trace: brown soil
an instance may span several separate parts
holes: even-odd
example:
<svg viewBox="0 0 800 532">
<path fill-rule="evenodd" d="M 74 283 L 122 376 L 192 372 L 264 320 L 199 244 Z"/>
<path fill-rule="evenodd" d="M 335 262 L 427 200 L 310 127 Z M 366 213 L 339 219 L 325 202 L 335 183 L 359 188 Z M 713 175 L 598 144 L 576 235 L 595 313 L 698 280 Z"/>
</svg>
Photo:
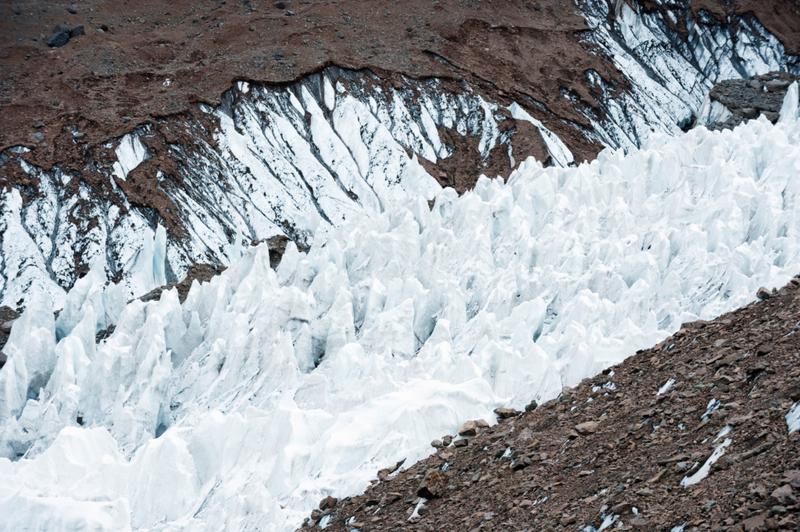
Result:
<svg viewBox="0 0 800 532">
<path fill-rule="evenodd" d="M 138 298 L 144 302 L 158 300 L 164 290 L 170 290 L 174 288 L 178 289 L 179 301 L 183 304 L 195 279 L 201 284 L 209 281 L 227 268 L 223 266 L 208 264 L 192 264 L 188 269 L 185 277 L 179 282 L 172 282 L 157 288 Z"/>
<path fill-rule="evenodd" d="M 77 14 L 68 13 L 69 3 L 19 2 L 20 14 L 16 16 L 9 5 L 0 10 L 0 100 L 5 126 L 0 133 L 0 147 L 32 143 L 30 133 L 43 133 L 45 146 L 25 156 L 29 162 L 45 168 L 79 157 L 50 148 L 69 126 L 76 126 L 90 149 L 157 117 L 187 112 L 191 102 L 219 103 L 220 96 L 236 80 L 284 84 L 332 64 L 353 69 L 368 68 L 386 80 L 400 74 L 416 78 L 434 77 L 471 82 L 496 100 L 510 98 L 520 101 L 522 92 L 544 104 L 555 117 L 530 104 L 530 112 L 567 141 L 579 160 L 593 157 L 600 148 L 557 118 L 564 118 L 588 128 L 589 124 L 560 93 L 562 88 L 595 105 L 583 74 L 589 68 L 616 78 L 614 67 L 588 52 L 573 35 L 587 29 L 576 8 L 556 0 L 535 3 L 526 1 L 502 2 L 443 0 L 422 5 L 413 2 L 361 1 L 292 1 L 280 10 L 270 2 L 192 2 L 181 0 L 166 5 L 140 1 L 91 0 L 76 6 Z M 86 35 L 74 38 L 61 48 L 48 48 L 44 42 L 58 24 L 66 27 L 85 26 Z M 107 33 L 96 33 L 102 24 L 108 27 Z"/>
<path fill-rule="evenodd" d="M 524 413 L 497 411 L 510 418 L 469 438 L 443 447 L 438 440 L 436 454 L 392 476 L 392 468 L 382 471 L 364 494 L 341 501 L 327 498 L 303 528 L 309 529 L 328 513 L 332 516 L 326 531 L 412 530 L 496 530 L 509 531 L 582 530 L 587 526 L 600 527 L 604 515 L 618 514 L 613 530 L 666 530 L 685 524 L 685 531 L 800 530 L 800 431 L 788 434 L 785 415 L 800 396 L 798 357 L 800 338 L 796 325 L 800 319 L 800 278 L 765 299 L 709 322 L 689 323 L 669 339 L 564 392 L 559 398 Z M 706 478 L 688 487 L 680 487 L 681 480 L 697 471 L 727 437 L 732 441 Z M 432 498 L 410 519 L 421 494 Z M 664 394 L 656 393 L 670 378 L 676 381 Z M 713 441 L 725 425 L 734 427 L 730 433 Z M 711 400 L 719 407 L 704 417 Z"/>
</svg>

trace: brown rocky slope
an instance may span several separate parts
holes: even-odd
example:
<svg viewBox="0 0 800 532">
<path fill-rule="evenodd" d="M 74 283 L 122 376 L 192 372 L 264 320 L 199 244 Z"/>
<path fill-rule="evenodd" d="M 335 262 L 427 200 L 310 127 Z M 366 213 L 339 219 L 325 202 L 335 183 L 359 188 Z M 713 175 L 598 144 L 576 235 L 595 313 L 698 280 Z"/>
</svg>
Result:
<svg viewBox="0 0 800 532">
<path fill-rule="evenodd" d="M 800 397 L 798 354 L 800 343 L 800 279 L 776 291 L 759 290 L 759 301 L 709 322 L 688 323 L 668 340 L 566 390 L 557 398 L 522 414 L 506 408 L 497 411 L 500 422 L 489 428 L 482 421 L 466 423 L 459 432 L 472 436 L 449 436 L 432 444 L 437 448 L 433 456 L 397 473 L 384 469 L 364 494 L 339 501 L 329 497 L 302 527 L 309 530 L 323 523 L 329 531 L 414 530 L 489 530 L 520 531 L 601 529 L 604 523 L 612 530 L 704 530 L 721 531 L 798 530 L 800 526 L 800 431 L 788 433 L 786 415 Z M 697 482 L 683 486 L 687 477 Z"/>
<path fill-rule="evenodd" d="M 26 0 L 0 5 L 0 111 L 4 121 L 0 133 L 0 150 L 37 141 L 53 147 L 62 136 L 71 140 L 69 126 L 77 126 L 85 135 L 86 152 L 157 118 L 191 113 L 195 101 L 218 105 L 224 92 L 237 80 L 280 84 L 295 81 L 333 64 L 353 70 L 368 69 L 389 80 L 402 76 L 469 82 L 495 101 L 517 101 L 571 147 L 577 161 L 593 158 L 602 146 L 583 134 L 592 128 L 584 113 L 603 114 L 586 72 L 598 72 L 604 82 L 624 91 L 627 84 L 614 65 L 580 38 L 589 29 L 577 5 L 563 0 L 437 0 L 430 2 L 390 2 L 386 0 L 199 1 L 176 0 L 167 4 L 137 0 L 87 0 L 79 3 Z M 734 16 L 752 16 L 781 41 L 789 54 L 798 54 L 800 11 L 795 1 L 779 0 L 764 2 L 722 2 L 701 0 L 689 3 L 686 16 L 704 14 L 723 25 Z M 26 156 L 28 163 L 45 169 L 70 162 L 49 150 L 39 149 Z M 73 30 L 74 36 L 63 46 L 49 48 L 48 41 L 61 29 Z M 685 19 L 674 23 L 676 34 L 686 40 Z M 638 3 L 647 11 L 665 8 L 646 0 Z"/>
</svg>

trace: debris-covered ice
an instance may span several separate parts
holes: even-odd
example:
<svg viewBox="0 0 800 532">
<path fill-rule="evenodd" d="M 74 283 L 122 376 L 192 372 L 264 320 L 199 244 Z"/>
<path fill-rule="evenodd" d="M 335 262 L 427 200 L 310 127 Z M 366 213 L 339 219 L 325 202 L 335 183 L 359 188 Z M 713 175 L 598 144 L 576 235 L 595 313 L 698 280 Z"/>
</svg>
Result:
<svg viewBox="0 0 800 532">
<path fill-rule="evenodd" d="M 423 195 L 399 194 L 385 212 L 357 215 L 337 229 L 318 231 L 307 254 L 290 243 L 279 267 L 271 270 L 267 245 L 252 246 L 220 276 L 193 288 L 182 305 L 175 290 L 163 292 L 159 301 L 126 303 L 97 277 L 69 293 L 57 323 L 46 290 L 33 299 L 15 323 L 6 349 L 9 359 L 0 372 L 0 510 L 9 529 L 293 530 L 324 495 L 340 497 L 362 491 L 377 470 L 407 457 L 407 465 L 430 453 L 430 440 L 453 433 L 465 419 L 490 418 L 496 405 L 522 407 L 535 398 L 543 401 L 640 349 L 654 345 L 687 321 L 712 318 L 753 300 L 757 287 L 785 284 L 800 268 L 800 181 L 800 126 L 795 120 L 775 125 L 761 119 L 722 133 L 699 128 L 679 138 L 657 137 L 630 154 L 605 150 L 596 161 L 573 168 L 545 168 L 529 159 L 506 181 L 481 179 L 474 190 L 459 197 L 450 189 L 438 190 L 432 209 Z M 147 280 L 161 275 L 158 234 L 148 261 L 133 261 Z M 108 338 L 96 344 L 95 332 L 110 322 L 117 326 Z"/>
</svg>

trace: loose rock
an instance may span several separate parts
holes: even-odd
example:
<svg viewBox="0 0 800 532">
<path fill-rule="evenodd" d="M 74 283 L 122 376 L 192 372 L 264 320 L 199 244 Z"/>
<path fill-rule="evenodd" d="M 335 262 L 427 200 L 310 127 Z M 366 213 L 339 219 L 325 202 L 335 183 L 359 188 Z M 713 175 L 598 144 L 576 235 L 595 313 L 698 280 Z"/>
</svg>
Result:
<svg viewBox="0 0 800 532">
<path fill-rule="evenodd" d="M 447 484 L 447 477 L 442 472 L 435 469 L 431 469 L 426 474 L 422 482 L 417 490 L 417 495 L 427 499 L 439 498 L 444 494 Z"/>
</svg>

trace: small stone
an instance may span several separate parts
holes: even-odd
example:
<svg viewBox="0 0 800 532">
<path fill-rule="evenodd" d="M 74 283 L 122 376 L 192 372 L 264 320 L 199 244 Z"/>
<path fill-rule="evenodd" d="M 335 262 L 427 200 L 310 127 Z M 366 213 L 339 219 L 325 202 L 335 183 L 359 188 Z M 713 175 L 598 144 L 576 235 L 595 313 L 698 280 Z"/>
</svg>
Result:
<svg viewBox="0 0 800 532">
<path fill-rule="evenodd" d="M 77 131 L 72 133 L 73 138 L 77 139 L 81 139 L 85 138 L 85 133 Z"/>
<path fill-rule="evenodd" d="M 278 9 L 285 9 L 286 7 L 285 3 L 283 1 L 279 1 L 272 4 Z"/>
<path fill-rule="evenodd" d="M 30 136 L 36 141 L 40 143 L 43 142 L 44 138 L 43 134 L 38 132 L 34 132 L 36 133 L 31 133 Z"/>
<path fill-rule="evenodd" d="M 763 287 L 762 287 L 757 290 L 756 296 L 760 299 L 765 300 L 763 299 L 768 299 L 771 295 L 771 293 L 767 288 Z"/>
<path fill-rule="evenodd" d="M 407 27 L 406 30 L 408 33 L 412 33 L 413 32 L 413 28 L 411 27 Z"/>
<path fill-rule="evenodd" d="M 767 87 L 768 91 L 773 92 L 783 90 L 789 87 L 791 81 L 778 79 L 766 82 L 765 85 Z"/>
<path fill-rule="evenodd" d="M 743 108 L 742 111 L 742 116 L 746 119 L 753 119 L 757 117 L 758 116 L 758 112 L 756 109 L 752 108 Z"/>
<path fill-rule="evenodd" d="M 617 504 L 611 508 L 611 513 L 619 515 L 624 515 L 631 512 L 632 506 L 629 502 L 623 502 Z"/>
<path fill-rule="evenodd" d="M 575 431 L 580 435 L 587 435 L 595 433 L 599 427 L 599 423 L 591 421 L 587 422 L 581 423 L 575 426 Z"/>
<path fill-rule="evenodd" d="M 635 528 L 642 528 L 649 527 L 650 523 L 647 519 L 643 517 L 637 516 L 630 520 L 629 523 Z"/>
<path fill-rule="evenodd" d="M 76 37 L 85 35 L 85 27 L 81 25 L 74 28 L 69 31 L 69 35 L 71 39 Z"/>
<path fill-rule="evenodd" d="M 561 519 L 560 519 L 559 523 L 563 526 L 567 526 L 575 523 L 577 519 L 576 516 L 572 515 L 574 516 L 568 516 Z"/>
<path fill-rule="evenodd" d="M 341 39 L 344 39 L 344 34 L 340 31 L 337 30 L 336 32 L 336 36 Z"/>
<path fill-rule="evenodd" d="M 442 472 L 435 469 L 430 469 L 425 475 L 422 482 L 417 490 L 417 496 L 429 499 L 441 497 L 444 493 L 447 485 L 447 477 Z"/>
<path fill-rule="evenodd" d="M 73 7 L 72 8 L 71 6 L 66 8 L 67 11 L 72 14 L 77 14 L 77 10 Z"/>
<path fill-rule="evenodd" d="M 295 12 L 291 10 L 287 10 L 285 14 L 287 16 L 294 16 L 295 14 Z"/>
<path fill-rule="evenodd" d="M 533 400 L 525 407 L 525 411 L 528 412 L 536 410 L 537 407 L 538 409 L 538 404 L 536 400 Z"/>
<path fill-rule="evenodd" d="M 711 469 L 714 471 L 720 471 L 728 469 L 734 464 L 735 460 L 731 457 L 727 455 L 723 455 L 712 465 Z"/>
<path fill-rule="evenodd" d="M 257 31 L 256 30 L 255 26 L 250 26 L 249 29 L 249 31 L 253 32 Z"/>
<path fill-rule="evenodd" d="M 452 443 L 456 447 L 464 447 L 468 446 L 469 442 L 467 439 L 459 439 L 461 440 L 456 440 Z"/>
<path fill-rule="evenodd" d="M 763 116 L 772 123 L 776 123 L 780 116 L 779 113 L 775 112 L 767 111 L 762 111 L 762 116 Z"/>
<path fill-rule="evenodd" d="M 431 442 L 431 446 L 437 449 L 444 447 L 443 442 L 440 440 L 436 439 Z"/>
<path fill-rule="evenodd" d="M 787 509 L 785 506 L 779 505 L 774 505 L 770 510 L 773 516 L 774 515 L 782 515 L 787 513 Z"/>
<path fill-rule="evenodd" d="M 334 508 L 338 502 L 339 499 L 329 496 L 321 500 L 319 504 L 319 509 L 323 511 L 330 508 Z"/>
<path fill-rule="evenodd" d="M 449 435 L 442 437 L 442 442 L 445 447 L 450 445 L 452 443 L 453 437 Z"/>
<path fill-rule="evenodd" d="M 15 7 L 12 8 L 12 12 L 13 11 L 15 15 L 20 15 L 21 13 L 21 12 L 20 8 L 15 6 Z"/>
<path fill-rule="evenodd" d="M 503 407 L 494 409 L 494 413 L 496 414 L 498 418 L 503 419 L 511 418 L 517 416 L 518 412 L 512 408 Z"/>
<path fill-rule="evenodd" d="M 763 356 L 769 354 L 771 351 L 771 347 L 767 345 L 760 345 L 756 350 L 756 355 L 759 356 Z"/>
<path fill-rule="evenodd" d="M 384 494 L 380 501 L 380 505 L 385 506 L 393 503 L 401 499 L 402 495 L 399 493 L 394 492 L 391 492 Z"/>
<path fill-rule="evenodd" d="M 516 459 L 511 462 L 510 467 L 513 471 L 521 470 L 531 465 L 531 461 L 529 457 L 525 457 L 521 459 Z"/>
<path fill-rule="evenodd" d="M 751 517 L 743 521 L 742 525 L 745 531 L 748 532 L 754 531 L 760 529 L 764 524 L 766 519 L 767 513 L 763 513 L 758 515 Z"/>
<path fill-rule="evenodd" d="M 471 420 L 464 423 L 458 430 L 458 434 L 463 437 L 469 437 L 477 435 L 477 426 L 475 421 Z"/>
<path fill-rule="evenodd" d="M 125 122 L 129 122 L 133 119 L 132 118 L 127 116 L 123 116 L 122 119 Z"/>
<path fill-rule="evenodd" d="M 790 485 L 786 484 L 773 491 L 770 496 L 770 500 L 778 504 L 783 505 L 791 505 L 797 503 L 797 498 L 793 495 L 793 491 Z"/>
<path fill-rule="evenodd" d="M 69 32 L 65 30 L 60 30 L 52 34 L 48 37 L 46 42 L 47 46 L 52 47 L 61 47 L 66 45 L 69 40 L 70 36 Z"/>
</svg>

